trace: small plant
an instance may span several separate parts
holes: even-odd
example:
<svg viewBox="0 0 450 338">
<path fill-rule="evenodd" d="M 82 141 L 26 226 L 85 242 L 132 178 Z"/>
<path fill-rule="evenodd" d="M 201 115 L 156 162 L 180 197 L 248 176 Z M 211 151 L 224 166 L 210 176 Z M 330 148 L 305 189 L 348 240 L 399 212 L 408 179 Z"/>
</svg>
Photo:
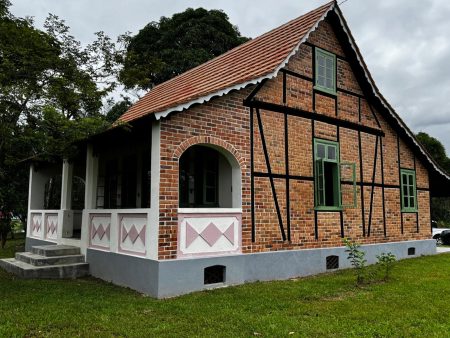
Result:
<svg viewBox="0 0 450 338">
<path fill-rule="evenodd" d="M 384 276 L 384 280 L 387 281 L 389 280 L 390 272 L 392 268 L 393 263 L 396 261 L 396 256 L 390 252 L 386 253 L 385 254 L 384 252 L 379 255 L 376 256 L 377 260 L 378 260 L 377 264 L 379 264 L 383 269 L 385 274 Z"/>
<path fill-rule="evenodd" d="M 347 249 L 345 250 L 348 254 L 348 258 L 355 270 L 357 279 L 357 285 L 361 285 L 364 281 L 365 270 L 367 261 L 365 258 L 365 252 L 360 249 L 360 244 L 357 243 L 347 238 L 346 237 L 343 241 Z"/>
</svg>

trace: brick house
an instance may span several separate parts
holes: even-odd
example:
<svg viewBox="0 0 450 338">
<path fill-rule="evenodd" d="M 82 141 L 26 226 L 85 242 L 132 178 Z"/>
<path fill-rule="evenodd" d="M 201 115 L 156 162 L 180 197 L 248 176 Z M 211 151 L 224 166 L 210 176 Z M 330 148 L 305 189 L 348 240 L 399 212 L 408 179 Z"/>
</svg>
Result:
<svg viewBox="0 0 450 338">
<path fill-rule="evenodd" d="M 399 258 L 435 253 L 435 243 L 431 238 L 430 197 L 445 194 L 450 178 L 430 157 L 376 87 L 336 2 L 330 2 L 177 77 L 155 87 L 125 113 L 114 128 L 87 141 L 76 158 L 66 160 L 59 166 L 36 163 L 31 166 L 27 247 L 52 243 L 77 245 L 85 255 L 92 275 L 159 297 L 176 295 L 213 286 L 244 283 L 248 281 L 282 279 L 311 274 L 348 266 L 341 239 L 349 237 L 363 244 L 371 263 L 380 252 L 392 252 Z M 132 128 L 121 128 L 122 121 Z"/>
</svg>

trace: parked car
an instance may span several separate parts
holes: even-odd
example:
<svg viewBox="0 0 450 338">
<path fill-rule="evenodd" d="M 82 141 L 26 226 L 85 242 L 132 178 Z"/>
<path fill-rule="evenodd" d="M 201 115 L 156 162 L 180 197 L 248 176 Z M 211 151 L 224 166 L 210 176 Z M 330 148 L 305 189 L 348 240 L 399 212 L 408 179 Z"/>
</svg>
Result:
<svg viewBox="0 0 450 338">
<path fill-rule="evenodd" d="M 450 228 L 439 228 L 435 227 L 435 221 L 432 221 L 433 228 L 432 229 L 432 238 L 436 240 L 438 245 L 440 245 L 442 244 L 442 240 L 441 236 L 447 233 L 447 232 L 450 233 Z M 446 236 L 448 236 L 447 234 Z"/>
</svg>

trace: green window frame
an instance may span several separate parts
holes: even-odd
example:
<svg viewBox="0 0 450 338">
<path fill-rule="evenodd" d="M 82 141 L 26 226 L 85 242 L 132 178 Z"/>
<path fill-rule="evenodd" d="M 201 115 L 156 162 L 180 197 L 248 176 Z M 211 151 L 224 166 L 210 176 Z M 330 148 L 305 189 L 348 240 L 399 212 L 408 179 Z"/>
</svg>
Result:
<svg viewBox="0 0 450 338">
<path fill-rule="evenodd" d="M 416 182 L 416 175 L 415 170 L 407 169 L 400 169 L 401 187 L 401 212 L 417 212 L 417 205 Z"/>
<path fill-rule="evenodd" d="M 314 139 L 314 176 L 315 210 L 341 210 L 344 208 L 357 208 L 356 175 L 356 163 L 340 162 L 339 143 L 332 141 L 320 139 Z M 342 172 L 348 172 L 351 174 L 343 181 L 341 175 Z M 345 205 L 343 202 L 343 193 L 347 199 Z M 342 186 L 343 182 L 346 185 Z"/>
<path fill-rule="evenodd" d="M 314 88 L 321 91 L 331 94 L 336 94 L 336 55 L 316 47 L 315 50 L 315 84 Z"/>
<path fill-rule="evenodd" d="M 318 139 L 314 139 L 315 165 L 314 163 L 315 183 L 315 207 L 319 210 L 341 210 L 342 208 L 341 202 L 340 181 L 339 148 L 339 143 L 332 141 Z"/>
</svg>

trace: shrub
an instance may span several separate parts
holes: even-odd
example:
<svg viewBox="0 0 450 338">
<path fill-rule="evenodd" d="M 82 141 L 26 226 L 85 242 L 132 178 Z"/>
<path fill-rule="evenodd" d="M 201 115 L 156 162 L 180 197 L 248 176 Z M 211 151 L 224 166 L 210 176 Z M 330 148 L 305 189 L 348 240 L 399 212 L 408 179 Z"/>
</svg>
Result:
<svg viewBox="0 0 450 338">
<path fill-rule="evenodd" d="M 355 270 L 357 280 L 356 281 L 358 286 L 364 282 L 364 277 L 367 260 L 365 258 L 365 252 L 360 249 L 360 244 L 357 243 L 347 238 L 346 237 L 343 241 L 347 249 L 345 250 L 348 254 L 348 258 Z"/>
<path fill-rule="evenodd" d="M 389 280 L 390 272 L 393 264 L 396 260 L 396 256 L 394 255 L 390 252 L 386 253 L 380 253 L 382 254 L 376 256 L 377 260 L 378 260 L 377 264 L 383 268 L 385 275 L 384 274 L 384 279 L 385 281 Z"/>
</svg>

